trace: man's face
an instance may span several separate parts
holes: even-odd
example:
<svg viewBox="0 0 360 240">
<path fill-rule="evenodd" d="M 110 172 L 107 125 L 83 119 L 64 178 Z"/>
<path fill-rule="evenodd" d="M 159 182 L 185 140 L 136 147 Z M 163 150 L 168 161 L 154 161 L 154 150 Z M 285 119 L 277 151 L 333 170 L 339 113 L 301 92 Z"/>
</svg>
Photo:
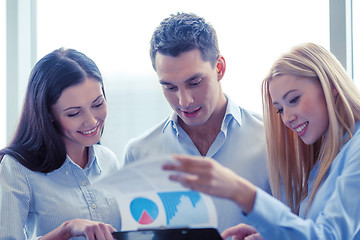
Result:
<svg viewBox="0 0 360 240">
<path fill-rule="evenodd" d="M 223 100 L 227 102 L 223 96 L 220 81 L 225 70 L 225 64 L 224 60 L 221 56 L 213 68 L 210 62 L 202 59 L 200 51 L 197 49 L 182 53 L 177 57 L 168 56 L 157 53 L 155 61 L 157 73 L 165 96 L 170 105 L 179 117 L 179 121 L 189 126 L 200 126 L 208 122 L 209 118 L 217 118 L 216 114 L 221 114 L 223 105 Z"/>
</svg>

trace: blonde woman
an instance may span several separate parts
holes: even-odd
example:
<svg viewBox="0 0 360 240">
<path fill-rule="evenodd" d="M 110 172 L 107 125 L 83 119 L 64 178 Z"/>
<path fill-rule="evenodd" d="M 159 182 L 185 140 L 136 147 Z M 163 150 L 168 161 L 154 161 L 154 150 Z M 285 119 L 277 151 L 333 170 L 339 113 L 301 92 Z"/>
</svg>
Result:
<svg viewBox="0 0 360 240">
<path fill-rule="evenodd" d="M 180 162 L 176 165 L 165 164 L 164 169 L 190 173 L 190 175 L 174 173 L 170 178 L 192 189 L 233 200 L 241 207 L 249 225 L 241 224 L 222 232 L 223 239 L 231 236 L 236 239 L 360 239 L 360 94 L 342 66 L 332 54 L 319 45 L 308 43 L 296 47 L 279 58 L 262 84 L 264 121 L 267 145 L 271 186 L 274 198 L 252 184 L 211 159 L 179 155 L 174 157 Z"/>
</svg>

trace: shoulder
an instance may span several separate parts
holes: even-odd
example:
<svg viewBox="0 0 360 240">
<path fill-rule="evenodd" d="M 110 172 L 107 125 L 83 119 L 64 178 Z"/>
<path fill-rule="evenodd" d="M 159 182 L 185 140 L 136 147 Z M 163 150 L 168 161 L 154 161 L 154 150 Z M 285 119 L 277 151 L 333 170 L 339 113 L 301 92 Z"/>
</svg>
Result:
<svg viewBox="0 0 360 240">
<path fill-rule="evenodd" d="M 251 122 L 255 124 L 262 125 L 263 125 L 263 118 L 261 114 L 255 112 L 239 107 L 241 112 L 242 118 L 248 122 Z"/>
<path fill-rule="evenodd" d="M 241 107 L 238 107 L 240 115 L 240 117 L 235 117 L 235 119 L 239 122 L 240 128 L 245 129 L 251 131 L 258 131 L 263 132 L 263 127 L 264 127 L 262 115 L 246 109 Z"/>
<path fill-rule="evenodd" d="M 102 165 L 106 164 L 107 165 L 114 165 L 116 169 L 117 168 L 123 165 L 118 159 L 114 152 L 107 147 L 103 145 L 97 144 L 96 143 L 93 147 L 95 154 L 96 157 L 101 164 Z"/>
<path fill-rule="evenodd" d="M 23 172 L 28 171 L 32 171 L 30 170 L 21 164 L 13 157 L 9 155 L 4 155 L 4 156 L 0 163 L 0 172 L 5 170 L 14 171 L 19 171 Z"/>
<path fill-rule="evenodd" d="M 5 182 L 9 183 L 9 185 L 13 185 L 14 184 L 19 185 L 23 182 L 27 185 L 29 182 L 29 177 L 38 173 L 31 170 L 27 168 L 21 164 L 14 158 L 8 155 L 5 155 L 0 163 L 0 183 L 4 183 Z"/>
<path fill-rule="evenodd" d="M 104 156 L 112 156 L 116 157 L 115 156 L 114 152 L 107 147 L 103 145 L 99 144 L 94 144 L 96 145 L 93 145 L 94 150 L 97 157 Z"/>
<path fill-rule="evenodd" d="M 241 126 L 244 125 L 247 127 L 252 127 L 250 126 L 258 127 L 262 127 L 263 125 L 263 118 L 261 114 L 255 112 L 242 107 L 235 104 L 229 97 L 228 102 L 227 111 L 227 115 L 232 115 Z"/>
<path fill-rule="evenodd" d="M 357 124 L 355 129 L 353 133 L 353 135 L 348 141 L 349 148 L 358 149 L 360 150 L 360 131 L 359 124 Z"/>
<path fill-rule="evenodd" d="M 357 122 L 355 126 L 355 128 L 352 137 L 345 143 L 344 147 L 346 147 L 346 146 L 350 148 L 360 149 L 360 122 Z"/>
<path fill-rule="evenodd" d="M 155 151 L 162 151 L 158 148 L 163 148 L 169 141 L 169 136 L 166 132 L 170 126 L 169 125 L 168 118 L 151 128 L 146 131 L 140 135 L 129 140 L 124 149 L 124 158 L 125 164 L 133 161 L 136 159 L 142 158 L 143 156 Z"/>
<path fill-rule="evenodd" d="M 134 146 L 142 145 L 144 143 L 151 143 L 160 139 L 162 139 L 164 128 L 166 126 L 168 119 L 169 118 L 165 119 L 161 122 L 151 128 L 147 130 L 141 134 L 129 140 L 129 141 L 126 146 L 126 149 L 130 148 Z"/>
<path fill-rule="evenodd" d="M 360 126 L 359 121 L 355 126 L 355 131 L 354 129 L 353 135 L 344 145 L 338 154 L 337 158 L 338 157 L 345 160 L 345 164 L 349 164 L 352 165 L 354 164 L 359 165 L 359 169 L 360 167 L 360 160 L 359 162 L 360 154 Z"/>
</svg>

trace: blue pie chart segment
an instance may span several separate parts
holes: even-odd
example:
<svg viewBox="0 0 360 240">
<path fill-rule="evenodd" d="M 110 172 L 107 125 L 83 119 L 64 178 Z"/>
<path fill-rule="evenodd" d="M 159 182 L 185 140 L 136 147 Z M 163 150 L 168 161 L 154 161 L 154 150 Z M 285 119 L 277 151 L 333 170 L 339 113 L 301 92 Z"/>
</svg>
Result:
<svg viewBox="0 0 360 240">
<path fill-rule="evenodd" d="M 157 205 L 151 200 L 146 198 L 145 198 L 140 197 L 133 199 L 130 204 L 130 209 L 132 216 L 135 220 L 137 222 L 140 224 L 145 225 L 153 223 L 158 216 L 159 214 L 159 210 Z"/>
</svg>

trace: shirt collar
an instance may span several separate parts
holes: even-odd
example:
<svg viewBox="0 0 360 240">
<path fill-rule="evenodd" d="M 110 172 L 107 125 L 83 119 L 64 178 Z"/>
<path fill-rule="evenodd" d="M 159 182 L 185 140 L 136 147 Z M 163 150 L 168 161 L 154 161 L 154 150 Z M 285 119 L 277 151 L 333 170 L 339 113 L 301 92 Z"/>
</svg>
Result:
<svg viewBox="0 0 360 240">
<path fill-rule="evenodd" d="M 241 114 L 241 110 L 229 97 L 225 95 L 227 99 L 227 105 L 224 119 L 222 124 L 222 128 L 227 126 L 231 119 L 232 118 L 234 118 L 239 125 L 241 126 L 242 122 Z"/>
<path fill-rule="evenodd" d="M 100 168 L 99 164 L 96 157 L 94 146 L 90 146 L 88 149 L 88 163 L 87 165 L 90 169 L 92 165 L 95 164 Z"/>
<path fill-rule="evenodd" d="M 101 173 L 101 163 L 97 160 L 94 146 L 90 146 L 88 151 L 88 162 L 85 168 L 84 167 L 84 171 L 88 169 L 95 168 L 97 172 Z M 63 164 L 60 168 L 46 174 L 52 175 L 56 172 L 68 171 L 69 170 L 71 165 L 76 167 L 79 168 L 81 168 L 76 164 L 74 163 L 68 155 L 66 155 L 66 158 Z"/>
<path fill-rule="evenodd" d="M 177 135 L 178 133 L 177 123 L 178 121 L 178 115 L 174 112 L 172 112 L 172 114 L 170 116 L 166 121 L 162 130 L 163 133 L 167 127 L 172 127 L 176 132 Z"/>
<path fill-rule="evenodd" d="M 241 126 L 242 121 L 240 108 L 226 95 L 225 96 L 227 100 L 227 105 L 224 119 L 223 120 L 221 129 L 226 131 L 228 125 L 231 119 L 234 118 L 239 125 Z M 178 120 L 178 115 L 174 112 L 172 112 L 172 113 L 165 123 L 162 131 L 163 133 L 168 126 L 173 128 L 176 132 L 178 135 L 178 130 L 177 126 Z"/>
<path fill-rule="evenodd" d="M 95 167 L 97 170 L 97 171 L 101 172 L 101 164 L 97 159 L 94 146 L 90 146 L 88 149 L 88 162 L 84 169 L 85 170 Z M 66 155 L 66 159 L 62 167 L 61 168 L 66 164 L 72 164 L 77 166 L 78 167 L 71 159 L 68 155 Z"/>
</svg>

